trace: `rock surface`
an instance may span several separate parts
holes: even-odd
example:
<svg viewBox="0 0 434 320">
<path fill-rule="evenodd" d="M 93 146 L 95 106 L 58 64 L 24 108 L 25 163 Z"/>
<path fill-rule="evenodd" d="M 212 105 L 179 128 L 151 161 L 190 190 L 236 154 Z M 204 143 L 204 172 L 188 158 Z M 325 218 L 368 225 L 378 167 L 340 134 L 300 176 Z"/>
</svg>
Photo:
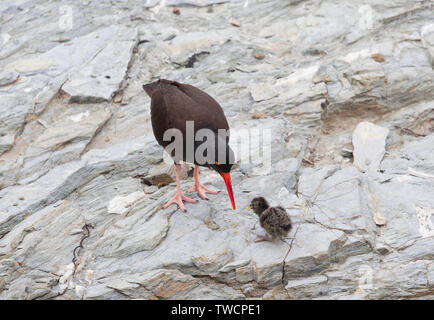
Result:
<svg viewBox="0 0 434 320">
<path fill-rule="evenodd" d="M 138 36 L 136 29 L 122 26 L 114 26 L 99 30 L 93 34 L 85 36 L 85 41 L 77 41 L 82 46 L 86 48 L 88 43 L 94 44 L 99 42 L 101 47 L 95 52 L 88 63 L 69 76 L 68 81 L 62 86 L 62 90 L 71 96 L 71 101 L 90 102 L 104 100 L 109 100 L 120 88 L 121 83 L 127 75 L 127 71 L 132 55 L 134 49 L 137 44 Z M 84 40 L 80 38 L 76 40 Z"/>
<path fill-rule="evenodd" d="M 390 0 L 359 3 L 336 1 L 147 1 L 130 0 L 81 2 L 29 0 L 16 4 L 0 3 L 0 241 L 0 299 L 374 299 L 434 297 L 434 108 L 432 3 Z M 160 77 L 190 83 L 208 92 L 220 102 L 231 126 L 231 144 L 238 153 L 232 176 L 237 212 L 232 211 L 221 177 L 207 169 L 201 170 L 200 181 L 211 188 L 225 190 L 205 201 L 187 205 L 187 214 L 172 206 L 163 211 L 162 206 L 176 193 L 172 168 L 162 161 L 164 153 L 153 137 L 147 96 L 141 86 Z M 245 210 L 253 197 L 263 195 L 273 204 L 285 207 L 295 224 L 287 239 L 258 243 L 253 240 L 262 233 L 257 217 Z M 194 185 L 188 166 L 182 167 L 182 190 Z M 173 7 L 181 7 L 181 15 L 173 15 Z M 241 158 L 250 152 L 251 161 Z"/>
<path fill-rule="evenodd" d="M 386 140 L 389 130 L 386 128 L 381 127 L 369 122 L 360 122 L 357 126 L 352 135 L 352 141 L 354 148 L 353 153 L 354 161 L 354 165 L 364 171 L 378 169 L 383 158 L 385 151 Z"/>
</svg>

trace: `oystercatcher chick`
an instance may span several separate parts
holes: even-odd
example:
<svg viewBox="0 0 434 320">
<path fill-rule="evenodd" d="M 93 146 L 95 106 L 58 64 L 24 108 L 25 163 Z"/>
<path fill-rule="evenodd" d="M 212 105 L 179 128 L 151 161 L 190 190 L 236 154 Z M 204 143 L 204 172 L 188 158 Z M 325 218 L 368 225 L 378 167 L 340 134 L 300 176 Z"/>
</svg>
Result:
<svg viewBox="0 0 434 320">
<path fill-rule="evenodd" d="M 267 241 L 274 241 L 276 237 L 285 238 L 288 234 L 292 227 L 292 223 L 289 216 L 284 208 L 280 206 L 274 207 L 270 207 L 268 203 L 265 198 L 261 197 L 257 197 L 252 200 L 250 205 L 247 209 L 251 209 L 259 216 L 260 226 L 272 237 L 266 236 L 259 236 L 254 242 Z"/>
<path fill-rule="evenodd" d="M 236 210 L 231 181 L 230 171 L 234 162 L 234 154 L 229 145 L 229 126 L 221 106 L 208 94 L 194 86 L 164 79 L 142 86 L 151 99 L 151 119 L 154 135 L 159 144 L 170 154 L 175 164 L 175 169 L 177 190 L 176 195 L 162 207 L 166 208 L 175 202 L 185 213 L 186 211 L 183 201 L 193 203 L 198 201 L 183 195 L 180 185 L 180 161 L 188 162 L 195 164 L 194 175 L 195 185 L 188 192 L 196 191 L 202 199 L 208 200 L 206 193 L 215 194 L 219 191 L 210 190 L 199 182 L 199 170 L 200 166 L 211 168 L 221 175 L 226 185 L 233 209 Z M 182 144 L 181 148 L 176 149 L 177 142 Z M 209 142 L 213 142 L 213 147 L 207 148 Z"/>
</svg>

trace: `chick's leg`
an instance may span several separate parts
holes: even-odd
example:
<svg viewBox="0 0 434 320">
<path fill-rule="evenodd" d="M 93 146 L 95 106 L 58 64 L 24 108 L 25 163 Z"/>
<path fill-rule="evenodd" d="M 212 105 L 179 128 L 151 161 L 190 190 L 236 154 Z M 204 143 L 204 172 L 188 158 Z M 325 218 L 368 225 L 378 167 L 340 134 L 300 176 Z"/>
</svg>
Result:
<svg viewBox="0 0 434 320">
<path fill-rule="evenodd" d="M 276 239 L 275 238 L 273 235 L 272 237 L 268 236 L 269 235 L 263 236 L 259 235 L 255 240 L 255 242 L 269 241 L 272 242 Z"/>
</svg>

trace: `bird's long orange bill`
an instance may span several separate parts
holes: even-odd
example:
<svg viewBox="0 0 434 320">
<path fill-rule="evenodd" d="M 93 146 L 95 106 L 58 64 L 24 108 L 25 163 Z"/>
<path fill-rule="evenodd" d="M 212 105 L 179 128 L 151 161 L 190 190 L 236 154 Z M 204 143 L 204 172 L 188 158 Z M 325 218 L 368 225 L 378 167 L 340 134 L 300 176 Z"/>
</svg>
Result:
<svg viewBox="0 0 434 320">
<path fill-rule="evenodd" d="M 225 182 L 228 192 L 232 205 L 234 210 L 236 210 L 236 208 L 233 193 L 232 189 L 230 173 L 221 173 L 221 175 L 223 178 Z"/>
</svg>

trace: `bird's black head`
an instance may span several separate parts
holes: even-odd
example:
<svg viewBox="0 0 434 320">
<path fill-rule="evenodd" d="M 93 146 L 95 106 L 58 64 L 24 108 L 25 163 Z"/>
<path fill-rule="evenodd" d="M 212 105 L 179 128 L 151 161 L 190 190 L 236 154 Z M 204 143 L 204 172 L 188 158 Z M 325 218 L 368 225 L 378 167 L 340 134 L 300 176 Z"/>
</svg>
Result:
<svg viewBox="0 0 434 320">
<path fill-rule="evenodd" d="M 208 165 L 210 168 L 216 171 L 220 174 L 225 174 L 230 172 L 233 165 L 233 163 L 225 162 L 227 163 L 220 163 L 217 161 L 214 162 L 216 163 Z"/>
<path fill-rule="evenodd" d="M 220 161 L 215 160 L 214 163 L 209 163 L 209 167 L 216 171 L 221 175 L 225 182 L 234 211 L 236 208 L 233 194 L 232 187 L 230 172 L 234 162 L 234 154 L 228 144 L 227 143 L 225 147 L 226 149 L 226 157 L 223 157 L 223 162 L 223 163 L 218 162 Z M 217 157 L 221 162 L 222 158 L 222 157 Z"/>
<path fill-rule="evenodd" d="M 208 129 L 209 137 L 205 137 L 202 141 L 199 139 L 195 141 L 194 156 L 194 162 L 195 164 L 208 167 L 216 171 L 221 175 L 225 182 L 234 211 L 236 208 L 232 188 L 230 172 L 235 160 L 234 152 L 232 150 L 229 145 L 229 138 L 228 133 L 225 129 L 217 134 Z"/>
<path fill-rule="evenodd" d="M 269 208 L 269 205 L 267 201 L 264 197 L 255 197 L 251 202 L 250 206 L 249 207 L 253 209 L 253 210 L 258 216 L 264 211 Z"/>
<path fill-rule="evenodd" d="M 230 148 L 228 138 L 225 136 L 216 136 L 215 141 L 215 147 L 214 158 L 210 159 L 208 163 L 210 168 L 216 171 L 220 174 L 225 174 L 230 172 L 233 165 L 235 161 L 235 156 L 233 150 Z"/>
</svg>

